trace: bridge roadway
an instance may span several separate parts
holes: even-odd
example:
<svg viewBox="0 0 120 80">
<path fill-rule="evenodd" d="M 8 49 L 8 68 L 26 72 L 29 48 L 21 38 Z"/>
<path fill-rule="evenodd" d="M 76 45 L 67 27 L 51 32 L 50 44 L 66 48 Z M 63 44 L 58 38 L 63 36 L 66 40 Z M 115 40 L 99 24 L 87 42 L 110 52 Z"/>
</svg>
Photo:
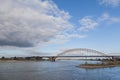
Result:
<svg viewBox="0 0 120 80">
<path fill-rule="evenodd" d="M 55 58 L 60 57 L 120 57 L 120 55 L 109 55 L 103 56 L 99 56 L 95 55 L 97 56 L 93 55 L 95 56 L 39 56 L 45 58 L 53 57 L 57 57 Z"/>
<path fill-rule="evenodd" d="M 55 61 L 56 58 L 61 57 L 65 57 L 63 58 L 68 57 L 103 57 L 110 58 L 114 60 L 118 58 L 120 59 L 120 55 L 105 55 L 103 56 L 104 55 L 100 56 L 95 55 L 97 56 L 94 55 L 92 56 L 41 56 L 39 57 L 45 58 L 49 58 L 50 61 Z"/>
</svg>

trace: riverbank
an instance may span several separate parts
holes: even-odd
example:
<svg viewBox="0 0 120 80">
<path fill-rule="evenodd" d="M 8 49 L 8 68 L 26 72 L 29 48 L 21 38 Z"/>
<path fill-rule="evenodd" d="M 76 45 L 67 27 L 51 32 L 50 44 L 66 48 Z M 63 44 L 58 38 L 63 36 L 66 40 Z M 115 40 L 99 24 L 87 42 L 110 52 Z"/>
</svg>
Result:
<svg viewBox="0 0 120 80">
<path fill-rule="evenodd" d="M 106 68 L 113 67 L 120 66 L 120 61 L 105 61 L 105 62 L 94 64 L 86 63 L 88 64 L 82 64 L 78 66 L 81 68 L 91 69 L 100 68 Z"/>
<path fill-rule="evenodd" d="M 22 60 L 0 60 L 0 62 L 20 62 L 24 60 Z"/>
<path fill-rule="evenodd" d="M 35 61 L 33 62 L 42 61 L 46 61 L 44 60 L 0 60 L 0 63 L 9 62 L 26 62 Z"/>
</svg>

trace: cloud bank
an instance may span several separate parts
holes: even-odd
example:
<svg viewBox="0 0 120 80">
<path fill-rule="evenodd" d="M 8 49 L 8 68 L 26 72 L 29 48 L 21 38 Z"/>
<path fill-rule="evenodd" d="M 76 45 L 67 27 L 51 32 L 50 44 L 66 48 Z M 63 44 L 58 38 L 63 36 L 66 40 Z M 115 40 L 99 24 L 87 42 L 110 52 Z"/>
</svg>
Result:
<svg viewBox="0 0 120 80">
<path fill-rule="evenodd" d="M 93 20 L 91 16 L 87 16 L 83 17 L 83 18 L 79 20 L 80 26 L 79 30 L 82 31 L 88 31 L 88 30 L 96 28 L 98 25 L 97 21 Z"/>
<path fill-rule="evenodd" d="M 99 3 L 102 5 L 115 7 L 120 6 L 120 0 L 99 0 Z"/>
<path fill-rule="evenodd" d="M 80 26 L 78 30 L 81 31 L 85 31 L 94 30 L 95 28 L 104 24 L 104 25 L 108 25 L 109 26 L 111 24 L 120 23 L 120 17 L 112 16 L 107 13 L 103 13 L 102 15 L 97 17 L 98 18 L 93 18 L 93 16 L 86 16 L 82 18 L 79 20 Z"/>
<path fill-rule="evenodd" d="M 55 37 L 59 35 L 63 34 L 62 35 L 74 27 L 72 25 L 69 21 L 70 17 L 69 13 L 59 9 L 54 2 L 46 0 L 47 1 L 41 0 L 0 0 L 1 4 L 0 2 L 0 46 L 8 46 L 25 47 L 30 47 L 48 42 L 53 38 L 57 38 Z"/>
</svg>

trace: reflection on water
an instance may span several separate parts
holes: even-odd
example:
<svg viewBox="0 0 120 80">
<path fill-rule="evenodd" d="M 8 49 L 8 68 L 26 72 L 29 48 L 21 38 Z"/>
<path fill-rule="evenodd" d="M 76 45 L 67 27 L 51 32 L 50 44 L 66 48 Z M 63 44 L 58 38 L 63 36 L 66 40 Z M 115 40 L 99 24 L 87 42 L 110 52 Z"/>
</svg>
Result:
<svg viewBox="0 0 120 80">
<path fill-rule="evenodd" d="M 120 68 L 118 67 L 110 68 L 94 69 L 86 69 L 75 67 L 78 65 L 84 62 L 85 61 L 69 60 L 63 60 L 61 61 L 59 60 L 55 62 L 40 61 L 42 62 L 10 62 L 0 63 L 0 80 L 120 80 Z"/>
</svg>

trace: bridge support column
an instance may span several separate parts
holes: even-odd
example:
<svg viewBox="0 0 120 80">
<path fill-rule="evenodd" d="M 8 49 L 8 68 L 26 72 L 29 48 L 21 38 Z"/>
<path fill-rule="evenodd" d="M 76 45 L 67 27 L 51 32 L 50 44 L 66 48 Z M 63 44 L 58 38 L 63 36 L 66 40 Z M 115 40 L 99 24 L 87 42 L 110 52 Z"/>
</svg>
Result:
<svg viewBox="0 0 120 80">
<path fill-rule="evenodd" d="M 53 62 L 55 62 L 56 58 L 57 57 L 49 57 L 49 60 Z"/>
<path fill-rule="evenodd" d="M 116 61 L 117 60 L 113 55 L 112 57 L 112 61 Z"/>
</svg>

